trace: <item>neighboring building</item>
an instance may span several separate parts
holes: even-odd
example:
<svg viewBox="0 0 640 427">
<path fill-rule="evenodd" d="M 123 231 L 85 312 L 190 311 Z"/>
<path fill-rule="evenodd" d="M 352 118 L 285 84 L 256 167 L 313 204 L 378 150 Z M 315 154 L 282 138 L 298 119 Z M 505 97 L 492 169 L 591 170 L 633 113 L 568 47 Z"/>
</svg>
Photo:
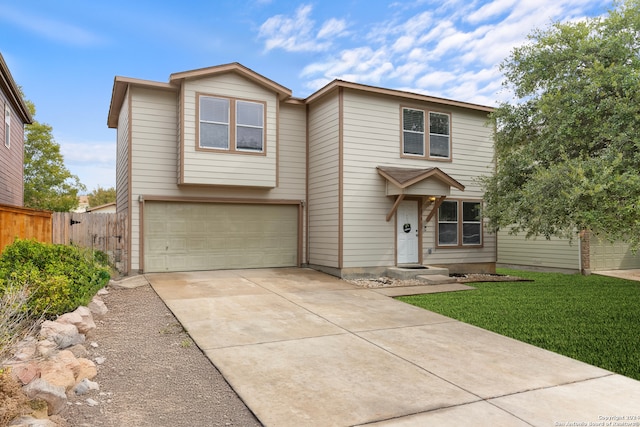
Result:
<svg viewBox="0 0 640 427">
<path fill-rule="evenodd" d="M 292 97 L 291 90 L 237 63 L 207 68 L 172 74 L 168 83 L 120 77 L 115 78 L 107 125 L 117 129 L 117 211 L 129 214 L 130 272 L 186 271 L 207 269 L 308 266 L 343 277 L 384 272 L 387 267 L 419 264 L 448 267 L 451 271 L 495 271 L 496 237 L 488 232 L 481 214 L 483 192 L 475 177 L 493 172 L 493 130 L 486 126 L 491 107 L 335 80 L 305 99 Z"/>
<path fill-rule="evenodd" d="M 79 195 L 78 198 L 78 205 L 74 210 L 73 208 L 72 212 L 79 213 L 83 213 L 87 211 L 89 207 L 89 200 L 87 195 Z"/>
<path fill-rule="evenodd" d="M 629 269 L 640 269 L 640 252 L 635 253 L 631 250 L 630 245 L 620 242 L 613 243 L 599 239 L 589 233 L 578 236 L 572 240 L 554 237 L 548 240 L 542 237 L 527 239 L 522 235 L 513 235 L 501 230 L 498 234 L 498 242 L 497 261 L 500 266 L 547 271 L 556 271 L 572 273 L 578 272 L 585 273 L 610 270 Z"/>
<path fill-rule="evenodd" d="M 94 207 L 90 207 L 86 208 L 85 212 L 90 213 L 116 213 L 116 203 L 114 202 L 110 202 L 112 203 L 109 203 Z"/>
<path fill-rule="evenodd" d="M 0 55 L 0 180 L 0 204 L 15 206 L 23 206 L 23 171 L 24 149 L 24 124 L 32 124 L 32 118 L 17 86 L 1 54 Z"/>
</svg>

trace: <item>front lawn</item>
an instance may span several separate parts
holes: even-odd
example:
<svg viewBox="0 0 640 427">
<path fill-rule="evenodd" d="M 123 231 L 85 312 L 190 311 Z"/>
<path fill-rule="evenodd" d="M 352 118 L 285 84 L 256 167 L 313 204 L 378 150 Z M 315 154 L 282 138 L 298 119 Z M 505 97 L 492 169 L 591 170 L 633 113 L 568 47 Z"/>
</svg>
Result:
<svg viewBox="0 0 640 427">
<path fill-rule="evenodd" d="M 538 346 L 635 379 L 640 380 L 640 282 L 631 281 L 595 275 L 590 276 L 527 272 L 516 270 L 501 270 L 497 272 L 534 280 L 529 282 L 503 282 L 471 283 L 477 290 L 458 292 L 400 297 L 399 300 Z"/>
</svg>

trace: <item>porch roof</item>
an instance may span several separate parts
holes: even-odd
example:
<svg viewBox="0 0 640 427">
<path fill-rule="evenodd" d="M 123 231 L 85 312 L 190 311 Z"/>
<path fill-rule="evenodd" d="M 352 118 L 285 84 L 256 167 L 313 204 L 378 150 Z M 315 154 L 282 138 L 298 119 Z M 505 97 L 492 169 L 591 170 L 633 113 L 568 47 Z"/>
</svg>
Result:
<svg viewBox="0 0 640 427">
<path fill-rule="evenodd" d="M 386 217 L 387 222 L 392 218 L 401 202 L 407 196 L 432 196 L 430 199 L 435 202 L 434 206 L 426 222 L 430 220 L 444 200 L 449 195 L 451 186 L 463 192 L 466 187 L 459 182 L 438 168 L 434 167 L 420 169 L 383 166 L 377 166 L 377 172 L 387 180 L 387 189 L 386 194 L 389 196 L 396 196 L 396 200 Z M 391 188 L 388 184 L 392 184 Z"/>
<path fill-rule="evenodd" d="M 382 166 L 377 166 L 378 173 L 399 188 L 404 189 L 427 179 L 432 178 L 457 189 L 463 191 L 465 187 L 459 182 L 438 168 L 434 167 L 420 169 Z"/>
</svg>

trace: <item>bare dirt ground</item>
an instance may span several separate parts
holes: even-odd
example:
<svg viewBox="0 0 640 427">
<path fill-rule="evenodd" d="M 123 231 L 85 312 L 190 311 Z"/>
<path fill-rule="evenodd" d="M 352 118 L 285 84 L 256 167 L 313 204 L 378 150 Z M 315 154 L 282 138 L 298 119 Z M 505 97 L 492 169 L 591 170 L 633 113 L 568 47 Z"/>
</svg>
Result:
<svg viewBox="0 0 640 427">
<path fill-rule="evenodd" d="M 376 278 L 372 278 L 354 279 L 348 281 L 358 287 L 369 288 L 392 287 L 417 286 L 426 285 L 426 283 L 418 279 L 400 279 L 385 277 L 380 277 Z M 504 282 L 525 281 L 525 279 L 513 276 L 494 274 L 461 274 L 456 277 L 457 283 L 498 282 Z"/>
<path fill-rule="evenodd" d="M 105 358 L 94 381 L 99 384 L 100 390 L 81 396 L 70 397 L 68 406 L 61 415 L 71 427 L 169 426 L 176 427 L 211 426 L 239 426 L 246 427 L 262 426 L 217 370 L 184 331 L 179 323 L 150 286 L 146 285 L 133 289 L 109 288 L 109 294 L 102 298 L 110 311 L 102 318 L 96 320 L 97 328 L 87 339 L 88 358 L 94 360 L 101 357 Z M 92 399 L 96 404 L 92 407 L 86 399 Z M 90 342 L 96 342 L 98 347 L 91 347 Z"/>
</svg>

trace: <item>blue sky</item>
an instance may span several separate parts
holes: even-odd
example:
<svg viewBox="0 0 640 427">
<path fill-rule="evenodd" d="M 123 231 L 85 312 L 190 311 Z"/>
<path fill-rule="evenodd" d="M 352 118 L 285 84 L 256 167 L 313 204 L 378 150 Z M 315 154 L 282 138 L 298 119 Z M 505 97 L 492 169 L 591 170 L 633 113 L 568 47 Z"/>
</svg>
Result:
<svg viewBox="0 0 640 427">
<path fill-rule="evenodd" d="M 488 105 L 511 98 L 500 86 L 503 78 L 497 67 L 514 47 L 523 44 L 533 29 L 547 27 L 551 22 L 577 20 L 604 14 L 613 6 L 613 0 L 426 0 L 404 1 L 352 0 L 331 1 L 221 0 L 152 1 L 148 0 L 55 0 L 10 1 L 0 0 L 0 49 L 16 81 L 37 108 L 35 119 L 52 126 L 55 140 L 61 145 L 67 167 L 89 188 L 115 186 L 115 131 L 105 125 L 115 75 L 166 82 L 173 73 L 233 62 L 238 62 L 292 90 L 294 96 L 305 97 L 335 78 Z"/>
</svg>

